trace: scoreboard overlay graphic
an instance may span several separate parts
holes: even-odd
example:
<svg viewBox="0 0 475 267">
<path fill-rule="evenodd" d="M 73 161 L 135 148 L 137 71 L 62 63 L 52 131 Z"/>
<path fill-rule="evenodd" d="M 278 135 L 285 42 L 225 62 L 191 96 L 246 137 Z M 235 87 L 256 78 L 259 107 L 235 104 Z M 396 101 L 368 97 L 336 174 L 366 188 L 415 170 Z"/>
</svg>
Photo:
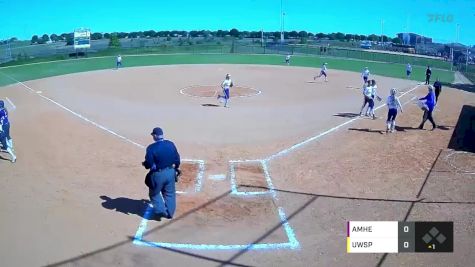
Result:
<svg viewBox="0 0 475 267">
<path fill-rule="evenodd" d="M 349 221 L 347 224 L 347 253 L 389 253 L 412 252 L 453 252 L 453 222 L 409 222 L 387 221 Z"/>
</svg>

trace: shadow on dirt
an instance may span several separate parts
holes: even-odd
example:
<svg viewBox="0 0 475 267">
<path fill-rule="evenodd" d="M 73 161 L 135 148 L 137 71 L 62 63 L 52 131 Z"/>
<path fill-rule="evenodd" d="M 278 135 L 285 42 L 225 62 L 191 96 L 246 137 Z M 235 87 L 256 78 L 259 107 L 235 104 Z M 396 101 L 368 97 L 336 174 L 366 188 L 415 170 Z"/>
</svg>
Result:
<svg viewBox="0 0 475 267">
<path fill-rule="evenodd" d="M 460 115 L 449 143 L 448 148 L 453 149 L 459 151 L 463 151 L 475 153 L 475 106 L 465 105 L 461 109 Z"/>
<path fill-rule="evenodd" d="M 202 104 L 203 107 L 220 107 L 220 105 L 214 104 Z"/>
<path fill-rule="evenodd" d="M 339 113 L 332 115 L 334 116 L 346 118 L 352 118 L 357 117 L 360 115 L 357 113 Z"/>
<path fill-rule="evenodd" d="M 144 199 L 138 200 L 131 199 L 123 197 L 113 199 L 107 196 L 100 196 L 100 198 L 105 201 L 101 205 L 105 208 L 110 210 L 114 210 L 121 213 L 128 215 L 137 215 L 143 218 L 144 212 L 148 205 L 148 201 Z"/>
</svg>

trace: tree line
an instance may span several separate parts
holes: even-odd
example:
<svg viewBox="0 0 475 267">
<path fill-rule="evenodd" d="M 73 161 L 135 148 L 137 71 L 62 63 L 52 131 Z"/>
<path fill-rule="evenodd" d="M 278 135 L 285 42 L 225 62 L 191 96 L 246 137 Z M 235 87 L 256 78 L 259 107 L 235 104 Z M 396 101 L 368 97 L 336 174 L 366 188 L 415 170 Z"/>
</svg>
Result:
<svg viewBox="0 0 475 267">
<path fill-rule="evenodd" d="M 238 38 L 261 38 L 261 31 L 240 31 L 236 29 L 228 30 L 219 30 L 215 31 L 203 30 L 181 31 L 174 30 L 170 31 L 156 31 L 152 30 L 133 32 L 124 32 L 104 33 L 96 32 L 91 34 L 91 40 L 111 39 L 111 36 L 116 36 L 120 39 L 127 38 L 147 38 L 170 37 L 187 37 L 191 38 L 202 37 L 224 37 L 228 36 Z M 335 33 L 315 33 L 304 31 L 288 31 L 284 32 L 284 39 L 310 39 L 308 38 L 323 39 L 345 41 L 361 41 L 365 40 L 372 41 L 381 41 L 381 36 L 373 34 L 369 35 L 347 34 L 339 32 Z M 43 44 L 52 41 L 52 42 L 65 41 L 69 45 L 73 45 L 73 33 L 64 33 L 59 35 L 57 34 L 43 34 L 42 36 L 34 35 L 31 39 L 31 44 Z M 273 32 L 264 32 L 265 38 L 269 38 L 280 39 L 280 31 L 275 31 Z M 384 35 L 383 38 L 383 42 L 401 43 L 400 38 L 391 38 Z"/>
</svg>

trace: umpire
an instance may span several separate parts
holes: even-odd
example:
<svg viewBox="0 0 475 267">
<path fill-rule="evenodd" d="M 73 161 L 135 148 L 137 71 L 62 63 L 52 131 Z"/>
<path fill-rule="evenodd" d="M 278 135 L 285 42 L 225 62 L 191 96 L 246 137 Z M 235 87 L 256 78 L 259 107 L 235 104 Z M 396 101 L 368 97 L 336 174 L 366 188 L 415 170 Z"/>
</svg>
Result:
<svg viewBox="0 0 475 267">
<path fill-rule="evenodd" d="M 425 84 L 428 85 L 430 84 L 430 80 L 432 73 L 430 66 L 427 66 L 426 73 L 426 79 Z"/>
<path fill-rule="evenodd" d="M 146 151 L 145 160 L 142 164 L 145 168 L 149 170 L 145 182 L 149 188 L 149 194 L 155 213 L 159 220 L 162 217 L 169 219 L 173 217 L 176 207 L 176 198 L 175 183 L 180 172 L 179 168 L 180 164 L 180 157 L 173 142 L 164 139 L 162 129 L 158 127 L 153 129 L 151 134 L 155 142 L 147 147 Z"/>
</svg>

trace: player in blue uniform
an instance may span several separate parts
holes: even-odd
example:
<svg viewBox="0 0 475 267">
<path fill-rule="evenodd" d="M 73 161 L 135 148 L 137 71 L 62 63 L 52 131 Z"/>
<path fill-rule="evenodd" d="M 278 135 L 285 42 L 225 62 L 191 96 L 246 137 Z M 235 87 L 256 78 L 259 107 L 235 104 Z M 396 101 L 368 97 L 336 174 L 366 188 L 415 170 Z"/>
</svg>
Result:
<svg viewBox="0 0 475 267">
<path fill-rule="evenodd" d="M 16 162 L 16 157 L 13 151 L 13 141 L 10 135 L 10 125 L 8 117 L 8 112 L 4 105 L 4 101 L 0 99 L 0 145 L 1 143 L 3 149 L 10 154 L 12 163 Z"/>
<path fill-rule="evenodd" d="M 428 88 L 428 93 L 425 97 L 421 98 L 419 98 L 420 101 L 423 100 L 425 105 L 423 117 L 421 124 L 419 125 L 419 129 L 423 129 L 425 123 L 428 119 L 432 124 L 432 130 L 436 130 L 437 126 L 433 118 L 432 114 L 436 104 L 436 99 L 434 91 L 433 86 L 429 85 Z"/>
<path fill-rule="evenodd" d="M 176 207 L 176 199 L 175 182 L 177 181 L 177 177 L 181 173 L 179 169 L 180 163 L 180 156 L 173 142 L 164 139 L 162 129 L 156 126 L 151 133 L 154 143 L 148 146 L 146 150 L 145 161 L 141 163 L 145 168 L 149 170 L 145 181 L 149 189 L 149 196 L 153 206 L 155 214 L 160 220 L 162 217 L 170 219 L 173 217 Z"/>
</svg>

